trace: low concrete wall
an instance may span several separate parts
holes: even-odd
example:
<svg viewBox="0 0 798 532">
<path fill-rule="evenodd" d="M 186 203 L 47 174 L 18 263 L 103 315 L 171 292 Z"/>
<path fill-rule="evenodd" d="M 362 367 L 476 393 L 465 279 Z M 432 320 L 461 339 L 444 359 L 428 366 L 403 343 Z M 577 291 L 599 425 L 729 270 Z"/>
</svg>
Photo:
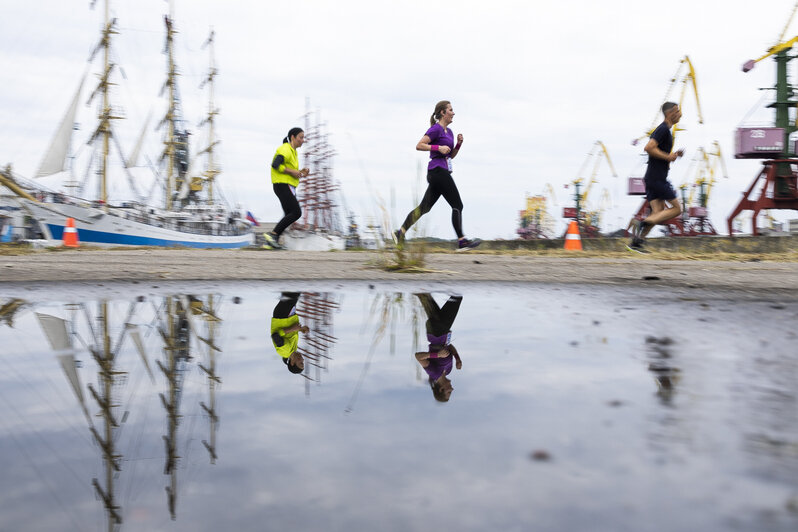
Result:
<svg viewBox="0 0 798 532">
<path fill-rule="evenodd" d="M 678 252 L 695 252 L 700 251 L 707 252 L 750 253 L 764 253 L 798 251 L 798 235 L 786 235 L 782 236 L 762 236 L 752 237 L 748 236 L 726 237 L 667 237 L 651 238 L 646 241 L 646 247 L 652 250 Z M 492 250 L 533 250 L 564 249 L 564 240 L 560 238 L 547 240 L 506 240 L 484 241 L 479 249 Z M 628 238 L 601 238 L 591 239 L 583 238 L 581 242 L 584 250 L 609 251 L 620 251 L 625 249 Z M 455 249 L 455 243 L 436 242 L 431 245 Z"/>
</svg>

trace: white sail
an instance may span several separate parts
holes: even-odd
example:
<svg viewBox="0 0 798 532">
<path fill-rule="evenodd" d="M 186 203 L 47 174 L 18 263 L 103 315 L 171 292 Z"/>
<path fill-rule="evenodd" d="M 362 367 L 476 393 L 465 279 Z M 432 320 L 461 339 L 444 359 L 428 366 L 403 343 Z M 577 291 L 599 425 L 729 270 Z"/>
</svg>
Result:
<svg viewBox="0 0 798 532">
<path fill-rule="evenodd" d="M 74 126 L 78 103 L 86 75 L 84 74 L 73 99 L 63 119 L 56 132 L 35 176 L 36 177 L 42 177 L 54 174 L 65 170 L 67 157 L 71 138 Z"/>
<path fill-rule="evenodd" d="M 51 346 L 54 351 L 61 351 L 73 348 L 71 339 L 67 332 L 65 320 L 54 316 L 44 314 L 36 313 L 38 320 Z"/>
<path fill-rule="evenodd" d="M 130 335 L 142 360 L 146 370 L 152 382 L 155 383 L 154 376 L 149 364 L 145 348 L 141 339 L 140 334 L 136 325 L 128 324 L 127 326 L 130 331 Z"/>
<path fill-rule="evenodd" d="M 66 354 L 64 355 L 58 355 L 58 359 L 75 395 L 79 402 L 86 418 L 91 422 L 83 394 L 74 354 Z"/>
<path fill-rule="evenodd" d="M 147 117 L 142 128 L 140 135 L 135 146 L 133 150 L 125 163 L 126 168 L 133 168 L 138 166 L 138 160 L 141 150 L 152 116 L 152 112 L 150 112 Z"/>
</svg>

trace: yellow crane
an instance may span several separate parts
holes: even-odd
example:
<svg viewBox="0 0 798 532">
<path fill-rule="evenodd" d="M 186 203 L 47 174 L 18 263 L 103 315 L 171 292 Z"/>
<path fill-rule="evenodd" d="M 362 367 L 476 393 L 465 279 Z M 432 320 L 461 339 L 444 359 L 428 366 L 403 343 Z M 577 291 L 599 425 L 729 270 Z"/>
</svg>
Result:
<svg viewBox="0 0 798 532">
<path fill-rule="evenodd" d="M 567 207 L 563 209 L 563 217 L 577 220 L 577 221 L 584 230 L 584 235 L 588 237 L 597 236 L 598 228 L 592 225 L 593 216 L 586 217 L 586 203 L 593 185 L 597 182 L 596 178 L 602 159 L 606 158 L 608 164 L 614 177 L 617 177 L 617 173 L 611 160 L 608 150 L 602 141 L 596 140 L 593 145 L 578 173 L 576 178 L 570 183 L 574 185 L 574 195 L 575 207 Z M 592 163 L 592 172 L 584 187 L 584 191 L 580 191 L 586 179 L 582 177 Z M 565 184 L 565 188 L 568 188 L 569 184 Z"/>
<path fill-rule="evenodd" d="M 718 141 L 714 141 L 710 151 L 702 150 L 704 162 L 702 171 L 694 184 L 699 190 L 699 202 L 701 207 L 706 207 L 713 187 L 716 182 L 715 176 L 719 167 L 722 171 L 723 178 L 728 178 L 726 167 L 722 154 L 720 145 Z"/>
<path fill-rule="evenodd" d="M 601 228 L 601 223 L 605 211 L 613 206 L 610 194 L 608 189 L 604 188 L 601 195 L 598 208 L 594 210 L 586 211 L 585 218 L 585 224 L 588 226 L 592 226 L 597 228 Z"/>
<path fill-rule="evenodd" d="M 524 239 L 541 238 L 548 238 L 548 233 L 552 230 L 553 221 L 547 210 L 547 194 L 550 198 L 555 206 L 557 203 L 553 188 L 550 183 L 546 183 L 543 194 L 532 196 L 526 193 L 526 206 L 525 210 L 520 211 L 520 223 L 517 232 L 520 237 Z"/>
<path fill-rule="evenodd" d="M 678 68 L 675 74 L 671 79 L 668 89 L 664 97 L 660 103 L 660 106 L 667 101 L 672 101 L 672 92 L 678 85 L 682 85 L 678 100 L 678 105 L 682 108 L 688 85 L 692 87 L 696 103 L 698 120 L 699 124 L 703 124 L 703 118 L 697 84 L 696 73 L 692 63 L 687 55 L 681 60 Z M 637 145 L 640 141 L 649 137 L 658 124 L 662 123 L 661 110 L 658 108 L 650 127 L 646 130 L 645 134 L 633 140 L 632 144 Z M 672 132 L 675 140 L 676 132 L 684 130 L 674 125 Z"/>
<path fill-rule="evenodd" d="M 593 185 L 597 182 L 596 178 L 602 158 L 606 158 L 608 164 L 612 172 L 613 177 L 617 177 L 617 173 L 611 160 L 608 150 L 601 140 L 596 140 L 585 161 L 579 171 L 576 178 L 572 183 L 576 188 L 580 203 L 584 206 L 588 198 Z M 592 160 L 594 161 L 592 173 L 583 193 L 579 194 L 579 186 L 585 181 L 581 176 Z"/>
<path fill-rule="evenodd" d="M 756 63 L 770 56 L 789 49 L 793 47 L 798 41 L 798 36 L 794 37 L 788 41 L 784 41 L 784 37 L 791 23 L 798 8 L 798 2 L 796 2 L 790 15 L 775 45 L 768 49 L 767 53 L 756 59 L 747 61 L 742 68 L 743 72 L 747 72 L 753 69 Z"/>
<path fill-rule="evenodd" d="M 682 200 L 685 211 L 694 203 L 695 183 L 700 179 L 705 167 L 706 161 L 706 153 L 703 147 L 698 147 L 686 174 L 687 176 L 682 184 L 679 185 Z"/>
<path fill-rule="evenodd" d="M 697 206 L 706 208 L 713 188 L 717 181 L 716 178 L 719 168 L 724 178 L 728 178 L 726 167 L 718 140 L 714 141 L 710 150 L 700 147 L 696 150 L 696 154 L 693 160 L 697 167 L 694 178 L 691 183 L 686 181 L 679 186 L 682 191 L 682 196 L 685 212 L 694 205 L 695 193 L 699 191 L 699 200 Z M 688 196 L 686 190 L 691 188 Z"/>
</svg>

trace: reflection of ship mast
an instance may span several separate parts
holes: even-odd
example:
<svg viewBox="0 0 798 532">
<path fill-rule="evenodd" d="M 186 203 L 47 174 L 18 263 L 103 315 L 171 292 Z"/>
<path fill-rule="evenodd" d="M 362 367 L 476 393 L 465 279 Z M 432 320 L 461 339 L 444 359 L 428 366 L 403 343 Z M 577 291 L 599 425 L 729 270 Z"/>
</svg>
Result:
<svg viewBox="0 0 798 532">
<path fill-rule="evenodd" d="M 202 440 L 203 444 L 209 453 L 211 463 L 215 465 L 216 457 L 216 433 L 219 419 L 216 410 L 216 385 L 221 385 L 221 380 L 216 373 L 216 354 L 222 352 L 216 343 L 216 332 L 221 320 L 216 314 L 215 303 L 220 297 L 209 295 L 207 308 L 203 307 L 201 301 L 192 301 L 191 308 L 193 314 L 199 314 L 207 325 L 207 339 L 196 334 L 196 337 L 208 347 L 208 366 L 199 363 L 199 368 L 207 375 L 209 391 L 209 404 L 200 401 L 201 407 L 209 417 L 210 423 L 210 433 L 209 440 Z"/>
<path fill-rule="evenodd" d="M 140 353 L 144 357 L 139 336 L 135 326 L 127 325 L 122 329 L 116 343 L 112 345 L 109 329 L 109 310 L 107 301 L 100 301 L 96 318 L 97 328 L 94 328 L 87 308 L 83 305 L 70 305 L 66 308 L 74 314 L 70 321 L 44 314 L 36 314 L 53 350 L 60 353 L 58 358 L 86 417 L 92 437 L 101 449 L 105 471 L 104 487 L 96 477 L 91 480 L 98 497 L 102 500 L 108 516 L 108 530 L 111 531 L 122 523 L 121 508 L 115 500 L 115 477 L 121 470 L 120 462 L 122 458 L 116 448 L 116 431 L 127 418 L 127 411 L 119 421 L 114 414 L 114 409 L 118 407 L 114 402 L 112 393 L 114 386 L 124 381 L 125 372 L 115 370 L 116 358 L 120 350 L 125 336 L 129 331 Z M 87 388 L 100 409 L 103 426 L 98 430 L 88 412 L 82 388 L 80 384 L 74 347 L 71 339 L 74 335 L 90 353 L 98 365 L 98 389 L 89 383 Z M 92 343 L 88 345 L 77 332 L 76 321 L 80 310 L 86 317 Z M 125 323 L 128 325 L 136 309 L 136 303 L 132 302 Z"/>
<path fill-rule="evenodd" d="M 176 296 L 167 296 L 165 304 L 165 321 L 159 329 L 164 343 L 163 349 L 166 359 L 166 366 L 161 361 L 157 361 L 158 366 L 167 379 L 168 383 L 168 395 L 160 394 L 161 402 L 167 413 L 167 435 L 163 436 L 165 444 L 166 458 L 164 468 L 164 474 L 170 475 L 170 485 L 166 487 L 168 507 L 172 520 L 176 519 L 177 473 L 177 462 L 180 457 L 177 454 L 177 429 L 179 422 L 180 401 L 182 394 L 183 375 L 185 362 L 190 359 L 189 350 L 189 329 L 186 309 Z"/>
<path fill-rule="evenodd" d="M 305 359 L 306 370 L 303 374 L 306 378 L 306 394 L 309 394 L 309 384 L 311 380 L 320 381 L 322 370 L 326 371 L 329 358 L 328 352 L 337 339 L 333 333 L 333 311 L 340 309 L 340 303 L 335 296 L 327 292 L 317 293 L 303 292 L 296 311 L 297 315 L 303 318 L 304 324 L 310 329 L 304 337 L 304 343 L 307 347 L 298 347 L 298 351 Z M 308 376 L 310 365 L 315 369 L 315 378 Z"/>
<path fill-rule="evenodd" d="M 168 389 L 166 394 L 160 394 L 162 404 L 167 413 L 167 434 L 163 436 L 165 447 L 165 457 L 164 474 L 170 475 L 170 483 L 166 488 L 169 511 L 172 519 L 176 519 L 177 487 L 177 465 L 181 457 L 177 454 L 178 426 L 182 417 L 180 411 L 184 376 L 187 362 L 192 359 L 190 351 L 190 341 L 192 334 L 201 344 L 208 347 L 207 365 L 199 364 L 199 368 L 207 375 L 209 383 L 209 400 L 207 405 L 201 401 L 200 405 L 210 418 L 210 438 L 202 442 L 210 454 L 211 464 L 216 462 L 216 433 L 219 420 L 216 410 L 216 386 L 222 382 L 216 371 L 216 355 L 222 351 L 216 343 L 218 330 L 221 320 L 217 315 L 217 306 L 220 296 L 210 294 L 207 298 L 207 306 L 201 299 L 191 296 L 170 296 L 165 299 L 164 316 L 159 331 L 163 340 L 166 363 L 157 362 L 158 366 L 167 379 Z M 199 316 L 206 324 L 206 336 L 201 336 L 192 322 L 192 316 Z"/>
<path fill-rule="evenodd" d="M 119 512 L 120 508 L 114 500 L 114 473 L 122 471 L 119 462 L 123 456 L 116 453 L 113 429 L 118 428 L 119 424 L 113 414 L 113 409 L 116 405 L 112 401 L 112 388 L 116 377 L 125 373 L 114 370 L 116 354 L 111 348 L 108 326 L 108 305 L 106 300 L 100 303 L 100 310 L 97 318 L 99 329 L 102 339 L 102 350 L 99 349 L 99 342 L 89 349 L 100 368 L 99 375 L 101 391 L 98 393 L 90 383 L 88 388 L 92 396 L 100 407 L 103 420 L 104 437 L 100 435 L 94 426 L 89 427 L 92 435 L 102 450 L 105 464 L 105 491 L 96 478 L 92 479 L 92 483 L 98 495 L 103 501 L 109 517 L 108 522 L 108 530 L 113 531 L 113 524 L 122 524 L 122 519 Z"/>
</svg>

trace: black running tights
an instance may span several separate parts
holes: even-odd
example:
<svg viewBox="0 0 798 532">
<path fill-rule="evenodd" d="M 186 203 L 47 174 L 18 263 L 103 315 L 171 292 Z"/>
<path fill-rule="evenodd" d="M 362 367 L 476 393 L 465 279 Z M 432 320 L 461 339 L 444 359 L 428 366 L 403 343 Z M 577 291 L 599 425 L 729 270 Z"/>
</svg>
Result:
<svg viewBox="0 0 798 532">
<path fill-rule="evenodd" d="M 430 293 L 417 293 L 416 295 L 420 301 L 427 315 L 428 319 L 425 324 L 427 333 L 437 336 L 441 336 L 450 330 L 459 310 L 462 300 L 462 296 L 450 296 L 442 307 L 439 307 L 433 298 Z"/>
<path fill-rule="evenodd" d="M 278 237 L 293 223 L 301 217 L 302 212 L 298 201 L 291 189 L 290 185 L 283 183 L 273 183 L 273 189 L 279 200 L 285 216 L 278 222 L 273 231 Z"/>
<path fill-rule="evenodd" d="M 462 238 L 464 235 L 462 229 L 462 216 L 463 204 L 458 190 L 450 172 L 443 168 L 437 167 L 428 171 L 427 177 L 428 187 L 420 204 L 408 214 L 402 226 L 405 232 L 416 223 L 421 216 L 429 212 L 433 206 L 442 195 L 452 209 L 452 224 L 458 238 Z"/>
</svg>

